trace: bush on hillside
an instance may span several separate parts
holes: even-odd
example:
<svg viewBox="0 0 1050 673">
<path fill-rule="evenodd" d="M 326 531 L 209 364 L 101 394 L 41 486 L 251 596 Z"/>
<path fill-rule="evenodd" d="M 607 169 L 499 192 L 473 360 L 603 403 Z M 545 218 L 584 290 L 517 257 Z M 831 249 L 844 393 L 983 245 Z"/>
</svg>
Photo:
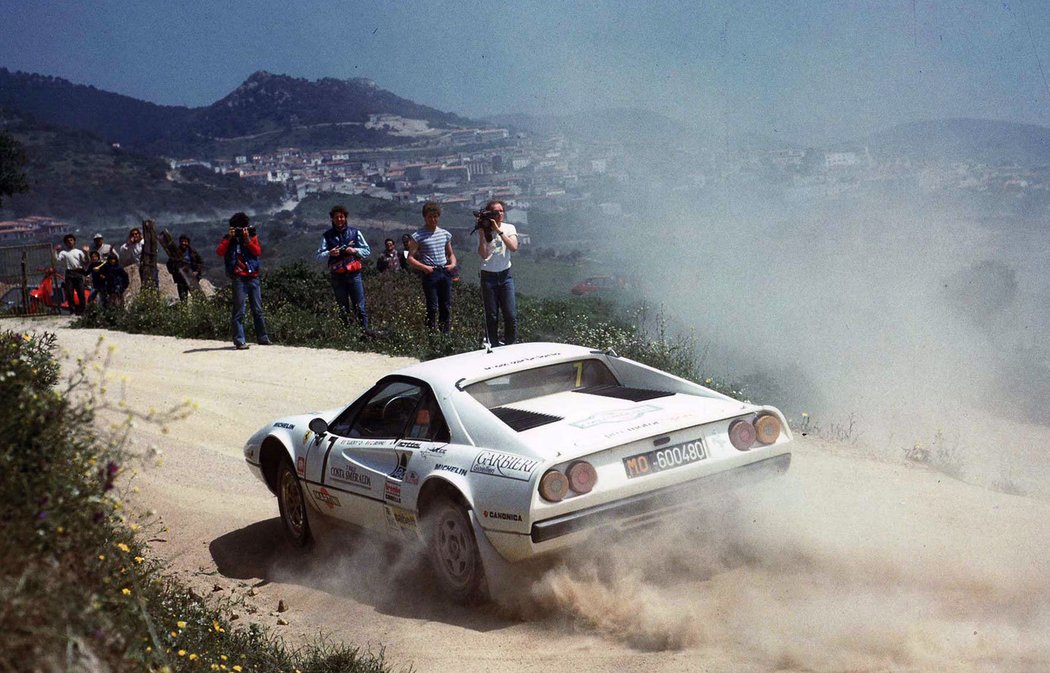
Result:
<svg viewBox="0 0 1050 673">
<path fill-rule="evenodd" d="M 367 269 L 364 275 L 367 307 L 372 328 L 381 333 L 378 339 L 365 339 L 353 319 L 346 325 L 337 307 L 325 272 L 300 262 L 265 272 L 262 278 L 264 312 L 270 337 L 280 344 L 375 352 L 426 359 L 478 349 L 485 328 L 479 286 L 463 282 L 454 285 L 451 335 L 429 333 L 424 326 L 425 307 L 418 277 L 414 273 L 380 274 Z M 554 341 L 614 350 L 619 354 L 692 380 L 702 379 L 693 338 L 672 338 L 661 312 L 643 304 L 623 315 L 613 305 L 596 298 L 553 299 L 518 296 L 519 339 L 523 341 Z M 122 310 L 90 310 L 78 325 L 190 338 L 230 340 L 229 318 L 231 295 L 228 286 L 210 297 L 195 295 L 189 301 L 170 305 L 158 295 L 142 294 Z M 249 340 L 253 337 L 250 317 L 244 321 Z"/>
<path fill-rule="evenodd" d="M 234 630 L 227 613 L 206 604 L 186 588 L 163 575 L 160 564 L 149 558 L 141 535 L 153 526 L 148 517 L 131 516 L 124 499 L 127 474 L 137 460 L 123 447 L 130 422 L 108 437 L 97 431 L 95 410 L 106 403 L 104 373 L 90 377 L 88 363 L 105 361 L 101 351 L 80 361 L 67 382 L 59 384 L 59 368 L 53 356 L 54 335 L 34 335 L 0 332 L 0 394 L 7 408 L 0 418 L 0 502 L 4 503 L 4 531 L 0 544 L 0 671 L 82 670 L 87 671 L 283 671 L 322 672 L 383 671 L 382 658 L 363 655 L 351 648 L 323 646 L 291 653 L 257 624 Z M 160 423 L 178 418 L 185 409 L 144 416 L 128 410 L 125 417 Z"/>
</svg>

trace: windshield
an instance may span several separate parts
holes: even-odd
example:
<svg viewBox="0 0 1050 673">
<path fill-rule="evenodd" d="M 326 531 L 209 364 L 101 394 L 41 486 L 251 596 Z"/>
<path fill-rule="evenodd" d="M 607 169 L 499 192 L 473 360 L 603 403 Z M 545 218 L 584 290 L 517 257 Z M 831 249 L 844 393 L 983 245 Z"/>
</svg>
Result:
<svg viewBox="0 0 1050 673">
<path fill-rule="evenodd" d="M 597 385 L 619 385 L 618 381 L 603 361 L 592 358 L 544 366 L 516 372 L 495 377 L 466 386 L 465 391 L 487 408 L 491 409 L 520 401 Z"/>
</svg>

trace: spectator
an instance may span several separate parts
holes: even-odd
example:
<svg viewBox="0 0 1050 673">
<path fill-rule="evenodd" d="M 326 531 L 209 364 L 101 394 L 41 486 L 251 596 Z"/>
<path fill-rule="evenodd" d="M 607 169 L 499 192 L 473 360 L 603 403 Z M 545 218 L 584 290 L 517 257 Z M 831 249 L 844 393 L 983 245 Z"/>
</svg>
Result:
<svg viewBox="0 0 1050 673">
<path fill-rule="evenodd" d="M 121 307 L 124 303 L 124 293 L 129 285 L 129 277 L 127 272 L 120 264 L 119 255 L 115 252 L 111 251 L 105 263 L 98 273 L 101 278 L 101 286 L 95 289 L 102 292 L 102 304 L 105 308 L 110 306 Z"/>
<path fill-rule="evenodd" d="M 370 249 L 362 233 L 354 227 L 348 226 L 348 211 L 343 205 L 335 205 L 330 212 L 331 228 L 324 233 L 316 255 L 317 259 L 327 260 L 330 282 L 338 305 L 342 311 L 343 320 L 348 324 L 352 300 L 354 313 L 364 333 L 370 336 L 362 274 L 363 262 L 370 254 Z"/>
<path fill-rule="evenodd" d="M 503 221 L 505 205 L 502 201 L 494 200 L 486 204 L 485 211 L 491 211 L 493 215 L 488 228 L 479 230 L 478 254 L 481 258 L 480 283 L 484 305 L 486 333 L 489 344 L 493 346 L 513 344 L 517 339 L 516 302 L 514 282 L 512 277 L 510 253 L 517 251 L 518 245 L 515 226 Z M 504 340 L 500 342 L 498 320 L 502 313 L 504 324 Z"/>
<path fill-rule="evenodd" d="M 191 240 L 189 236 L 184 234 L 179 237 L 179 257 L 169 257 L 166 266 L 177 287 L 180 301 L 185 301 L 189 294 L 191 281 L 199 282 L 203 271 L 203 261 L 200 255 L 191 245 Z M 197 283 L 192 283 L 196 287 Z"/>
<path fill-rule="evenodd" d="M 405 233 L 402 237 L 402 249 L 399 254 L 400 265 L 402 270 L 406 270 L 409 268 L 408 259 L 411 253 L 410 249 L 411 245 L 411 236 Z"/>
<path fill-rule="evenodd" d="M 88 252 L 98 252 L 100 259 L 104 263 L 108 257 L 109 253 L 113 250 L 113 246 L 104 242 L 103 235 L 99 232 L 94 235 L 92 245 Z"/>
<path fill-rule="evenodd" d="M 258 345 L 271 345 L 263 314 L 260 282 L 259 278 L 261 247 L 254 227 L 249 226 L 249 218 L 244 212 L 238 212 L 230 218 L 228 231 L 216 248 L 216 254 L 224 259 L 226 274 L 231 280 L 233 295 L 231 322 L 234 346 L 238 350 L 248 349 L 243 323 L 246 300 L 250 305 Z"/>
<path fill-rule="evenodd" d="M 64 249 L 58 254 L 58 266 L 64 273 L 65 278 L 64 285 L 65 295 L 70 311 L 76 315 L 82 315 L 86 307 L 85 276 L 88 269 L 89 261 L 88 256 L 81 250 L 76 247 L 76 236 L 69 234 L 63 238 Z"/>
<path fill-rule="evenodd" d="M 393 239 L 387 238 L 384 242 L 384 249 L 377 259 L 377 271 L 382 272 L 392 273 L 401 271 L 401 264 L 399 255 L 396 249 Z"/>
<path fill-rule="evenodd" d="M 441 332 L 445 334 L 450 333 L 451 323 L 452 285 L 451 274 L 457 263 L 451 242 L 452 234 L 438 226 L 442 208 L 435 202 L 430 201 L 424 204 L 422 210 L 425 226 L 413 233 L 409 242 L 411 251 L 407 263 L 422 272 L 422 285 L 426 303 L 426 327 L 432 331 L 435 326 L 435 316 L 439 314 Z"/>
<path fill-rule="evenodd" d="M 129 232 L 126 243 L 122 244 L 118 250 L 121 266 L 126 267 L 132 265 L 138 266 L 141 256 L 143 245 L 143 238 L 140 228 L 132 228 Z"/>
<path fill-rule="evenodd" d="M 105 264 L 105 261 L 101 259 L 98 251 L 92 250 L 89 254 L 89 267 L 91 286 L 92 291 L 88 301 L 91 303 L 96 303 L 102 295 L 102 290 L 104 282 L 100 272 Z"/>
</svg>

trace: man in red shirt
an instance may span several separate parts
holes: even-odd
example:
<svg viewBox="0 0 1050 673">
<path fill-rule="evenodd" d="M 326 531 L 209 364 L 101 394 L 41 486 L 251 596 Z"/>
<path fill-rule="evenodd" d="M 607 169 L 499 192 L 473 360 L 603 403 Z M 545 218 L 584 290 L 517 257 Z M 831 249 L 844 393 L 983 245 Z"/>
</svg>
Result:
<svg viewBox="0 0 1050 673">
<path fill-rule="evenodd" d="M 262 308 L 261 290 L 259 278 L 261 247 L 254 227 L 250 227 L 248 215 L 240 211 L 230 218 L 228 232 L 216 248 L 217 255 L 224 258 L 226 272 L 231 281 L 233 292 L 233 302 L 231 320 L 234 345 L 237 350 L 244 350 L 250 348 L 246 342 L 243 323 L 246 300 L 250 305 L 258 345 L 272 345 L 268 336 Z"/>
</svg>

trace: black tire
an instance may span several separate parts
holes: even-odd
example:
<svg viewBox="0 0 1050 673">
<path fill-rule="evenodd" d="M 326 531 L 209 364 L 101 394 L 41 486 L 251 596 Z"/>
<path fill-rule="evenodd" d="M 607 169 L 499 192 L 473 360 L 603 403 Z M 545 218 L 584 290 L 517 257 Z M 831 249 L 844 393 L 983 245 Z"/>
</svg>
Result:
<svg viewBox="0 0 1050 673">
<path fill-rule="evenodd" d="M 482 560 L 468 515 L 462 506 L 446 498 L 439 498 L 432 505 L 425 517 L 428 555 L 441 590 L 456 603 L 470 604 L 487 600 L 487 588 Z"/>
<path fill-rule="evenodd" d="M 312 538 L 307 511 L 308 507 L 297 475 L 291 463 L 287 460 L 282 462 L 278 470 L 277 481 L 277 493 L 280 515 L 287 536 L 295 547 L 304 548 L 312 542 Z"/>
</svg>

